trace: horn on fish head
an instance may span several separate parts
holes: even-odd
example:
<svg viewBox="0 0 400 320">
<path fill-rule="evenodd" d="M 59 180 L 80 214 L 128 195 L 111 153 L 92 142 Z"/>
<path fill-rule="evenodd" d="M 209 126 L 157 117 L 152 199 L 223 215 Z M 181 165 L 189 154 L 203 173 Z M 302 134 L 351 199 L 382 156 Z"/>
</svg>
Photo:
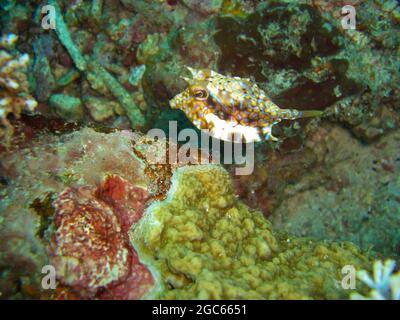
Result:
<svg viewBox="0 0 400 320">
<path fill-rule="evenodd" d="M 189 79 L 191 78 L 181 76 L 180 78 L 184 80 L 190 87 L 191 83 L 192 85 L 193 79 Z"/>
<path fill-rule="evenodd" d="M 188 69 L 191 74 L 193 78 L 195 78 L 199 70 L 197 70 L 188 66 L 184 66 L 187 68 L 185 69 Z"/>
<path fill-rule="evenodd" d="M 195 79 L 198 72 L 198 71 L 190 67 L 186 66 L 184 67 L 189 70 L 191 74 L 191 78 L 183 76 L 180 76 L 180 78 L 184 80 L 187 84 L 190 87 L 193 83 Z"/>
<path fill-rule="evenodd" d="M 188 66 L 184 66 L 188 69 L 192 76 L 193 80 L 199 80 L 201 81 L 206 80 L 211 76 L 209 75 L 213 75 L 213 71 L 212 71 L 208 69 L 195 69 Z"/>
</svg>

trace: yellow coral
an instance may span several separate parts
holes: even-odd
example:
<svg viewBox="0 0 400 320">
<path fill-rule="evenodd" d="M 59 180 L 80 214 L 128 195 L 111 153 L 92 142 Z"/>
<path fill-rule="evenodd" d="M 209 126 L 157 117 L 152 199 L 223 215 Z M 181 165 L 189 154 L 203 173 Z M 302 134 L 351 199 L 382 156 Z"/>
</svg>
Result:
<svg viewBox="0 0 400 320">
<path fill-rule="evenodd" d="M 28 83 L 26 72 L 27 65 L 29 61 L 29 56 L 26 54 L 20 54 L 13 52 L 10 50 L 17 39 L 16 35 L 11 34 L 5 35 L 0 38 L 0 122 L 1 126 L 0 131 L 0 139 L 4 139 L 7 146 L 13 133 L 13 129 L 8 119 L 11 114 L 18 119 L 22 111 L 33 111 L 37 105 L 37 103 L 33 97 L 29 94 Z"/>
<path fill-rule="evenodd" d="M 350 264 L 356 267 L 364 265 L 368 260 L 352 245 L 315 242 L 309 240 L 280 238 L 273 234 L 270 222 L 258 211 L 252 211 L 235 197 L 229 175 L 222 167 L 214 165 L 182 167 L 174 173 L 170 190 L 166 199 L 150 206 L 140 222 L 131 233 L 131 238 L 142 260 L 149 265 L 160 283 L 159 289 L 151 297 L 174 299 L 298 299 L 327 298 L 334 299 L 347 297 L 349 293 L 336 284 L 342 279 L 341 268 Z"/>
</svg>

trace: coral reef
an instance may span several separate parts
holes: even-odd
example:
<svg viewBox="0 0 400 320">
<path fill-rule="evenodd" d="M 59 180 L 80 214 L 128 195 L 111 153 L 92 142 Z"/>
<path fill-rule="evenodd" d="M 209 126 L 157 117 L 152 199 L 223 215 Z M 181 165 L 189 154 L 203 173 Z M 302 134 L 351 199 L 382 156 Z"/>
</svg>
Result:
<svg viewBox="0 0 400 320">
<path fill-rule="evenodd" d="M 163 198 L 168 190 L 172 173 L 182 164 L 174 163 L 158 165 L 159 159 L 167 158 L 168 144 L 139 134 L 126 131 L 121 132 L 103 133 L 87 128 L 59 136 L 52 134 L 43 134 L 26 147 L 3 156 L 1 170 L 2 182 L 0 212 L 0 241 L 1 245 L 0 268 L 0 290 L 2 297 L 67 298 L 92 297 L 108 299 L 115 298 L 125 299 L 138 298 L 147 292 L 152 278 L 145 267 L 139 263 L 138 258 L 130 244 L 127 234 L 130 227 L 139 220 L 148 201 Z M 40 288 L 41 268 L 50 263 L 56 265 L 59 272 L 58 287 L 64 289 L 60 292 L 44 291 Z M 205 154 L 191 160 L 193 164 L 198 163 Z M 116 269 L 107 269 L 114 264 Z M 115 255 L 110 251 L 115 248 Z"/>
<path fill-rule="evenodd" d="M 0 290 L 3 298 L 10 297 L 18 298 L 30 296 L 37 298 L 49 296 L 52 292 L 42 291 L 40 286 L 41 270 L 43 266 L 49 264 L 49 249 L 51 241 L 51 235 L 54 231 L 54 219 L 55 209 L 52 203 L 56 200 L 58 194 L 62 193 L 67 188 L 71 188 L 71 200 L 74 190 L 85 187 L 96 188 L 101 185 L 108 175 L 114 174 L 138 186 L 145 185 L 146 177 L 139 174 L 143 169 L 143 165 L 134 155 L 129 137 L 125 135 L 112 133 L 108 135 L 97 133 L 91 129 L 85 129 L 71 134 L 59 137 L 50 134 L 39 136 L 31 146 L 2 157 L 2 176 L 6 181 L 6 187 L 1 189 L 1 199 L 0 210 L 1 214 L 0 235 L 2 247 L 0 265 L 2 285 Z M 64 226 L 60 226 L 60 231 L 67 230 L 68 224 L 66 219 Z M 125 159 L 123 163 L 114 162 L 116 158 Z M 58 221 L 62 222 L 59 216 Z"/>
<path fill-rule="evenodd" d="M 371 263 L 371 259 L 398 260 L 400 244 L 399 113 L 400 82 L 399 37 L 400 5 L 396 0 L 298 0 L 186 0 L 176 1 L 118 0 L 0 1 L 0 247 L 0 298 L 79 299 L 212 298 L 221 299 L 340 299 L 349 297 L 381 299 L 398 298 L 398 277 L 392 261 Z M 280 140 L 255 145 L 255 172 L 248 176 L 234 176 L 235 165 L 198 165 L 212 160 L 208 149 L 191 154 L 189 165 L 169 156 L 182 147 L 170 141 L 156 140 L 144 134 L 147 129 L 161 128 L 169 137 L 171 120 L 177 121 L 178 131 L 194 127 L 181 110 L 172 110 L 167 102 L 185 88 L 186 67 L 213 70 L 228 77 L 250 78 L 280 108 L 322 111 L 324 116 L 318 119 L 284 121 L 274 126 L 272 134 Z M 342 267 L 349 264 L 360 270 L 357 290 L 344 290 L 340 285 Z M 59 270 L 56 290 L 45 290 L 41 287 L 42 267 L 51 263 Z M 356 10 L 356 28 L 347 30 L 342 25 L 341 7 L 352 4 Z M 50 17 L 42 11 L 44 3 L 56 8 L 56 30 L 43 28 L 43 20 Z"/>
<path fill-rule="evenodd" d="M 140 111 L 128 92 L 123 87 L 101 64 L 94 60 L 87 62 L 86 58 L 82 55 L 78 48 L 74 43 L 71 37 L 67 26 L 64 21 L 61 10 L 56 0 L 53 0 L 48 2 L 56 9 L 56 20 L 57 28 L 55 29 L 59 39 L 66 48 L 72 59 L 76 67 L 79 71 L 84 72 L 92 87 L 97 88 L 98 86 L 103 87 L 105 86 L 110 93 L 115 97 L 124 109 L 131 123 L 132 128 L 136 129 L 144 126 L 144 119 Z M 99 10 L 97 9 L 93 10 L 95 14 Z"/>
<path fill-rule="evenodd" d="M 375 261 L 373 267 L 373 279 L 369 276 L 367 271 L 363 270 L 358 271 L 357 274 L 358 279 L 364 283 L 370 288 L 372 289 L 368 296 L 364 296 L 354 292 L 351 296 L 351 299 L 358 300 L 358 299 L 367 300 L 400 300 L 400 272 L 394 273 L 395 265 L 395 261 L 391 260 L 386 260 L 383 264 L 382 261 Z"/>
<path fill-rule="evenodd" d="M 3 159 L 3 174 L 11 183 L 2 190 L 0 237 L 2 244 L 9 244 L 2 249 L 1 290 L 3 297 L 25 297 L 68 299 L 95 298 L 99 299 L 176 298 L 343 298 L 349 294 L 336 286 L 343 265 L 352 264 L 360 269 L 368 266 L 368 258 L 353 245 L 321 242 L 273 234 L 271 225 L 260 212 L 251 210 L 236 198 L 228 172 L 218 165 L 195 165 L 182 167 L 179 162 L 158 166 L 156 160 L 167 156 L 167 144 L 130 132 L 99 133 L 91 129 L 84 129 L 61 136 L 43 135 L 34 147 L 17 151 Z M 48 291 L 40 288 L 41 267 L 50 263 L 57 268 L 57 289 Z M 199 154 L 191 163 L 195 164 L 208 155 Z"/>
<path fill-rule="evenodd" d="M 29 275 L 24 275 L 26 280 L 26 287 L 40 288 L 40 283 L 35 283 L 39 277 L 42 266 L 48 264 L 47 249 L 41 238 L 35 236 L 37 226 L 39 226 L 44 239 L 48 239 L 48 228 L 53 219 L 42 219 L 48 193 L 57 194 L 76 179 L 82 179 L 83 184 L 92 184 L 99 183 L 104 179 L 103 174 L 112 163 L 112 159 L 104 159 L 96 171 L 91 171 L 95 166 L 93 161 L 101 150 L 92 144 L 88 146 L 88 142 L 92 138 L 94 143 L 100 143 L 90 131 L 79 136 L 73 135 L 58 146 L 57 139 L 46 140 L 50 137 L 42 139 L 48 144 L 34 146 L 33 150 L 24 150 L 2 161 L 3 167 L 2 175 L 11 178 L 12 182 L 8 189 L 2 189 L 1 213 L 2 211 L 1 238 L 1 243 L 9 243 L 9 247 L 3 249 L 4 255 L 14 252 L 14 261 L 25 261 L 33 266 Z M 4 285 L 1 291 L 5 297 L 21 294 L 17 289 L 17 283 L 8 277 L 4 275 L 10 267 L 19 262 L 12 263 L 13 259 L 4 256 L 1 267 L 3 278 L 9 288 Z M 110 144 L 115 146 L 115 154 L 124 154 L 124 144 L 119 141 L 112 142 L 111 136 Z M 87 157 L 88 161 L 80 162 L 81 156 L 88 155 L 87 150 L 92 156 Z M 132 172 L 137 164 L 133 158 L 130 162 Z M 124 177 L 129 177 L 118 169 L 113 172 Z M 27 294 L 23 284 L 22 294 Z M 19 157 L 23 157 L 26 161 L 19 161 Z M 40 223 L 41 220 L 47 222 L 47 224 Z M 33 210 L 29 207 L 37 208 Z M 20 273 L 16 273 L 17 278 Z"/>
<path fill-rule="evenodd" d="M 300 299 L 345 298 L 348 293 L 334 285 L 340 277 L 341 268 L 346 264 L 364 265 L 367 260 L 355 247 L 349 244 L 339 245 L 287 237 L 279 238 L 271 231 L 271 225 L 259 211 L 253 211 L 236 199 L 228 173 L 219 166 L 208 165 L 179 168 L 176 172 L 167 198 L 150 206 L 138 224 L 134 226 L 131 237 L 139 255 L 155 274 L 162 287 L 157 297 L 171 299 Z"/>
<path fill-rule="evenodd" d="M 371 142 L 398 126 L 398 122 L 387 120 L 386 114 L 397 114 L 396 101 L 399 95 L 398 62 L 397 56 L 399 7 L 396 1 L 383 2 L 378 0 L 337 2 L 309 0 L 293 1 L 221 1 L 131 1 L 109 2 L 99 1 L 71 3 L 63 0 L 49 2 L 56 8 L 58 28 L 53 32 L 39 27 L 43 16 L 36 1 L 29 1 L 25 5 L 14 3 L 7 5 L 0 21 L 5 31 L 17 34 L 22 38 L 24 51 L 34 54 L 35 59 L 31 77 L 36 99 L 44 105 L 38 109 L 45 117 L 60 116 L 60 112 L 53 112 L 48 100 L 53 94 L 61 94 L 79 99 L 84 107 L 79 119 L 82 123 L 99 122 L 122 129 L 152 126 L 167 114 L 172 117 L 182 116 L 168 110 L 167 101 L 184 88 L 181 78 L 185 65 L 200 68 L 209 68 L 222 73 L 254 78 L 280 107 L 304 109 L 325 109 L 331 120 L 345 125 L 360 139 Z M 357 30 L 344 30 L 341 25 L 340 9 L 347 3 L 357 8 Z M 284 123 L 276 130 L 279 135 L 282 130 L 289 131 L 284 136 L 299 134 L 299 130 Z M 131 76 L 140 65 L 146 67 L 143 77 L 132 83 Z M 83 103 L 88 96 L 99 100 L 95 103 Z M 307 127 L 308 122 L 299 122 L 300 126 Z M 157 23 L 153 23 L 146 17 L 153 17 Z M 66 121 L 69 115 L 61 113 Z M 34 23 L 29 23 L 32 16 Z"/>
<path fill-rule="evenodd" d="M 17 40 L 17 36 L 13 34 L 2 35 L 0 39 L 0 122 L 1 126 L 0 131 L 0 138 L 7 146 L 10 144 L 13 133 L 14 132 L 12 124 L 10 122 L 10 117 L 19 118 L 22 112 L 26 111 L 31 112 L 36 108 L 37 104 L 36 100 L 29 94 L 29 84 L 26 76 L 29 59 L 28 54 L 20 54 L 12 48 Z"/>
</svg>

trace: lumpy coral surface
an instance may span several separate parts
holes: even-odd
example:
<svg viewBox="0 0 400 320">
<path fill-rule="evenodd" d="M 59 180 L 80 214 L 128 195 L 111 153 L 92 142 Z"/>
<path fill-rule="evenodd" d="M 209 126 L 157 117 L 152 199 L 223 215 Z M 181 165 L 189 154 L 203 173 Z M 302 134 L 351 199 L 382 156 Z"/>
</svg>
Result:
<svg viewBox="0 0 400 320">
<path fill-rule="evenodd" d="M 163 289 L 157 293 L 160 298 L 189 299 L 281 299 L 344 298 L 349 294 L 336 283 L 342 279 L 341 270 L 344 265 L 362 266 L 367 260 L 354 245 L 318 242 L 275 235 L 272 230 L 270 222 L 258 211 L 251 210 L 236 198 L 227 172 L 217 165 L 179 168 L 173 178 L 172 185 L 167 198 L 150 206 L 142 219 L 131 234 L 134 244 L 144 261 L 155 274 Z"/>
</svg>

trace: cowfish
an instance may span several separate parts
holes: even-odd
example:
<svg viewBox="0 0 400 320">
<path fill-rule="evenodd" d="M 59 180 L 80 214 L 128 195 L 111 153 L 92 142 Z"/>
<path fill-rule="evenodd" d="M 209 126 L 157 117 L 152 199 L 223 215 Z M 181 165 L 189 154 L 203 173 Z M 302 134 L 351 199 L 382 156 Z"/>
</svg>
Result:
<svg viewBox="0 0 400 320">
<path fill-rule="evenodd" d="M 169 101 L 172 109 L 181 109 L 192 123 L 200 130 L 207 130 L 208 134 L 215 138 L 226 141 L 251 143 L 266 140 L 278 141 L 272 134 L 272 126 L 285 119 L 294 120 L 300 118 L 321 116 L 324 112 L 315 110 L 308 110 L 302 111 L 294 109 L 280 109 L 256 83 L 247 78 L 225 76 L 208 69 L 195 69 L 187 67 L 191 74 L 191 78 L 183 77 L 189 86 Z"/>
</svg>

